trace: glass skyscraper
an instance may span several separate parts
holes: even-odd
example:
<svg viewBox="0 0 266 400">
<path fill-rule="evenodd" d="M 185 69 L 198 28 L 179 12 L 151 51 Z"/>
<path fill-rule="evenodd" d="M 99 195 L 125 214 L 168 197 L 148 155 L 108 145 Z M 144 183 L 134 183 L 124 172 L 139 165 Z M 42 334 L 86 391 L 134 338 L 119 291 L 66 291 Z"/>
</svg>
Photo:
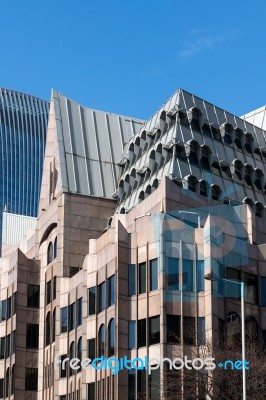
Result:
<svg viewBox="0 0 266 400">
<path fill-rule="evenodd" d="M 49 103 L 32 96 L 12 90 L 4 89 L 0 89 L 0 172 L 0 243 L 2 238 L 2 214 L 4 209 L 10 213 L 18 214 L 37 217 L 44 154 L 49 107 Z"/>
</svg>

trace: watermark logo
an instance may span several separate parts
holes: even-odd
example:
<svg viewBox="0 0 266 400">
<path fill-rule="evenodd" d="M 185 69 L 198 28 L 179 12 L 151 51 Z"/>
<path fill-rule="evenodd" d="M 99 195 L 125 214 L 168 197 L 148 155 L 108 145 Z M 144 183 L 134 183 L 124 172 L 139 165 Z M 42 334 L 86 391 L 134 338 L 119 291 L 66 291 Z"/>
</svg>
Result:
<svg viewBox="0 0 266 400">
<path fill-rule="evenodd" d="M 77 358 L 65 358 L 61 360 L 60 354 L 56 354 L 54 361 L 54 368 L 58 368 L 60 365 L 62 370 L 69 368 L 73 370 L 86 369 L 92 368 L 95 370 L 110 370 L 113 376 L 123 369 L 130 370 L 147 370 L 150 375 L 152 370 L 156 370 L 164 365 L 168 365 L 169 370 L 174 370 L 179 371 L 183 369 L 192 370 L 200 370 L 211 371 L 218 367 L 218 368 L 227 370 L 240 370 L 244 369 L 249 370 L 249 362 L 245 360 L 235 360 L 237 361 L 227 360 L 224 362 L 215 362 L 215 358 L 211 357 L 190 359 L 186 356 L 183 358 L 176 358 L 172 360 L 169 358 L 153 358 L 149 359 L 146 355 L 144 358 L 135 358 L 131 360 L 125 356 L 120 358 L 112 357 L 107 359 L 103 356 L 92 360 L 89 358 L 85 358 L 81 360 Z"/>
</svg>

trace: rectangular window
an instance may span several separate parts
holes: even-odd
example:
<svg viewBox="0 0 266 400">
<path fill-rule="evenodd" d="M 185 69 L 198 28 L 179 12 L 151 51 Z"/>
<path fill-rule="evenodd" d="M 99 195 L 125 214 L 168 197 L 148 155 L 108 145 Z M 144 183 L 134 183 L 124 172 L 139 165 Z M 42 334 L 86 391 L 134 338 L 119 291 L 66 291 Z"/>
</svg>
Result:
<svg viewBox="0 0 266 400">
<path fill-rule="evenodd" d="M 189 260 L 183 259 L 183 271 L 182 275 L 183 279 L 183 291 L 193 291 L 193 260 Z"/>
<path fill-rule="evenodd" d="M 28 284 L 27 289 L 27 307 L 38 308 L 39 308 L 40 289 L 40 287 L 41 286 L 37 285 Z"/>
<path fill-rule="evenodd" d="M 9 319 L 11 316 L 11 298 L 10 296 L 7 300 L 7 315 L 6 319 Z"/>
<path fill-rule="evenodd" d="M 139 294 L 145 293 L 146 291 L 146 263 L 143 263 L 139 264 Z"/>
<path fill-rule="evenodd" d="M 105 282 L 104 282 L 99 285 L 99 295 L 98 299 L 99 303 L 98 308 L 99 312 L 103 311 L 106 307 L 106 286 Z"/>
<path fill-rule="evenodd" d="M 50 304 L 51 300 L 51 281 L 50 281 L 46 283 L 46 303 L 47 305 Z"/>
<path fill-rule="evenodd" d="M 197 260 L 196 263 L 196 277 L 197 291 L 204 291 L 205 287 L 204 282 L 204 260 Z"/>
<path fill-rule="evenodd" d="M 136 265 L 134 264 L 129 264 L 128 267 L 128 296 L 132 296 L 136 294 Z"/>
<path fill-rule="evenodd" d="M 7 300 L 3 300 L 1 303 L 1 310 L 2 308 L 1 315 L 1 320 L 3 321 L 7 319 Z"/>
<path fill-rule="evenodd" d="M 167 343 L 174 343 L 179 344 L 180 342 L 180 316 L 172 315 L 167 315 Z"/>
<path fill-rule="evenodd" d="M 56 298 L 56 276 L 54 276 L 53 279 L 53 300 L 57 299 Z"/>
<path fill-rule="evenodd" d="M 154 370 L 152 370 L 150 375 L 149 376 L 149 386 L 150 400 L 160 400 L 160 368 Z"/>
<path fill-rule="evenodd" d="M 169 287 L 170 285 L 171 289 L 179 290 L 179 258 L 167 257 L 166 261 L 167 267 L 168 287 Z"/>
<path fill-rule="evenodd" d="M 66 353 L 65 355 L 64 353 L 62 356 L 61 354 L 60 360 L 61 358 L 60 369 L 60 378 L 66 378 L 67 374 L 67 364 L 68 364 L 67 362 L 63 363 L 63 362 L 67 357 Z"/>
<path fill-rule="evenodd" d="M 15 354 L 16 340 L 16 331 L 13 331 L 11 335 L 11 355 L 14 354 Z"/>
<path fill-rule="evenodd" d="M 157 290 L 158 288 L 158 259 L 154 259 L 150 261 L 150 291 Z"/>
<path fill-rule="evenodd" d="M 82 323 L 82 298 L 81 298 L 77 300 L 77 316 L 76 318 L 77 322 L 77 326 L 80 326 Z"/>
<path fill-rule="evenodd" d="M 244 276 L 244 280 L 246 287 L 246 294 L 245 301 L 246 301 L 252 304 L 257 304 L 257 276 L 250 274 L 245 273 Z"/>
<path fill-rule="evenodd" d="M 225 327 L 226 327 L 225 321 L 219 318 L 218 319 L 218 337 L 219 345 L 220 347 L 224 347 L 225 343 L 225 335 L 226 331 Z"/>
<path fill-rule="evenodd" d="M 61 308 L 60 313 L 61 311 L 61 333 L 67 332 L 68 330 L 68 307 L 65 307 Z"/>
<path fill-rule="evenodd" d="M 91 383 L 87 384 L 87 400 L 94 400 L 95 398 L 95 383 Z"/>
<path fill-rule="evenodd" d="M 237 270 L 233 268 L 227 268 L 224 268 L 224 277 L 229 280 L 234 281 L 237 283 L 227 281 L 223 281 L 223 285 L 224 293 L 225 297 L 229 297 L 233 298 L 238 299 L 240 300 L 241 296 L 241 286 L 239 282 L 241 281 L 241 274 L 240 270 Z"/>
<path fill-rule="evenodd" d="M 109 307 L 115 303 L 115 275 L 114 275 L 109 278 L 108 279 L 108 307 Z"/>
<path fill-rule="evenodd" d="M 146 319 L 141 319 L 143 320 L 138 320 L 138 334 L 137 332 L 138 340 L 138 347 L 142 347 L 146 346 Z"/>
<path fill-rule="evenodd" d="M 38 368 L 25 368 L 25 390 L 28 391 L 37 391 L 38 385 Z"/>
<path fill-rule="evenodd" d="M 195 318 L 191 317 L 183 317 L 183 341 L 185 345 L 195 345 L 196 343 L 196 337 L 195 322 Z"/>
<path fill-rule="evenodd" d="M 10 336 L 12 335 L 8 335 L 6 336 L 5 345 L 5 358 L 8 358 L 10 355 Z"/>
<path fill-rule="evenodd" d="M 128 400 L 136 400 L 136 370 L 134 369 L 132 369 L 128 371 Z"/>
<path fill-rule="evenodd" d="M 4 359 L 5 357 L 5 337 L 2 337 L 0 340 L 0 359 Z"/>
<path fill-rule="evenodd" d="M 68 327 L 69 331 L 73 330 L 76 326 L 76 303 L 74 303 L 69 306 L 69 311 L 68 315 L 69 319 L 69 325 Z"/>
<path fill-rule="evenodd" d="M 17 293 L 15 292 L 12 297 L 12 315 L 16 314 L 16 299 Z"/>
<path fill-rule="evenodd" d="M 263 341 L 264 349 L 266 349 L 266 330 L 262 330 L 262 337 Z"/>
<path fill-rule="evenodd" d="M 0 399 L 3 399 L 4 397 L 4 379 L 0 379 Z"/>
<path fill-rule="evenodd" d="M 29 348 L 37 349 L 39 344 L 39 325 L 37 324 L 27 324 L 26 331 L 26 347 Z"/>
<path fill-rule="evenodd" d="M 149 345 L 157 344 L 160 343 L 160 317 L 158 316 L 154 317 L 150 317 L 149 320 Z"/>
<path fill-rule="evenodd" d="M 96 287 L 92 287 L 88 289 L 88 315 L 94 315 L 96 312 Z"/>
<path fill-rule="evenodd" d="M 262 277 L 261 276 L 260 281 L 261 291 L 260 289 L 261 296 L 261 306 L 262 306 L 266 307 L 266 277 Z"/>
<path fill-rule="evenodd" d="M 136 348 L 136 321 L 128 321 L 128 349 L 131 349 L 129 350 Z"/>
<path fill-rule="evenodd" d="M 138 389 L 137 387 L 138 395 L 142 398 L 146 398 L 146 371 L 145 369 L 143 370 L 139 370 L 137 371 L 138 381 Z"/>
<path fill-rule="evenodd" d="M 205 336 L 206 338 L 205 331 L 205 317 L 198 317 L 197 322 L 198 320 L 197 327 L 198 345 L 199 346 L 205 345 Z"/>
<path fill-rule="evenodd" d="M 91 360 L 95 359 L 96 355 L 96 350 L 95 346 L 96 344 L 95 339 L 89 339 L 87 340 L 87 344 L 88 358 L 92 359 Z"/>
</svg>

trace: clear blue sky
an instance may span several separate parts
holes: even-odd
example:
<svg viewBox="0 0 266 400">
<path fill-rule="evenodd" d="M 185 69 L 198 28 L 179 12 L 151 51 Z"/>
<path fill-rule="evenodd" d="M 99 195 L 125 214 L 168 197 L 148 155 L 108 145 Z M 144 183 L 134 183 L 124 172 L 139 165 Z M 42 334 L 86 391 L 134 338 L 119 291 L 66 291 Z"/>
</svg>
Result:
<svg viewBox="0 0 266 400">
<path fill-rule="evenodd" d="M 200 0 L 123 0 L 102 0 L 97 2 L 89 0 L 52 0 L 39 1 L 4 0 L 0 5 L 1 25 L 0 86 L 18 90 L 49 100 L 51 87 L 86 106 L 140 118 L 149 118 L 170 95 L 181 87 L 213 103 L 239 115 L 266 104 L 266 26 L 265 22 L 266 0 L 256 0 L 254 4 L 246 0 Z"/>
</svg>

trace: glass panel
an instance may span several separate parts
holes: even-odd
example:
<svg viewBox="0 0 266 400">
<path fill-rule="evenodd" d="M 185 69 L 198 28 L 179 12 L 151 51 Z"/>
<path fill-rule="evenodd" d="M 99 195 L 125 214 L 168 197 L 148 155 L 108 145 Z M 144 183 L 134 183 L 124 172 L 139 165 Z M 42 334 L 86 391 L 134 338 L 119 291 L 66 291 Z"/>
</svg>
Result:
<svg viewBox="0 0 266 400">
<path fill-rule="evenodd" d="M 51 281 L 49 281 L 48 283 L 47 281 L 46 288 L 46 304 L 49 304 L 51 301 Z"/>
<path fill-rule="evenodd" d="M 88 315 L 92 315 L 96 313 L 96 287 L 93 287 L 88 289 Z"/>
<path fill-rule="evenodd" d="M 183 259 L 183 275 L 182 273 L 183 279 L 183 291 L 193 291 L 193 260 L 189 260 Z"/>
<path fill-rule="evenodd" d="M 103 311 L 106 307 L 106 285 L 104 281 L 103 283 L 99 285 L 99 312 Z"/>
<path fill-rule="evenodd" d="M 197 331 L 198 339 L 198 345 L 205 345 L 205 317 L 198 317 L 198 333 Z"/>
<path fill-rule="evenodd" d="M 27 324 L 26 337 L 26 347 L 29 348 L 38 348 L 39 340 L 39 325 L 37 324 Z"/>
<path fill-rule="evenodd" d="M 146 371 L 145 369 L 143 370 L 139 370 L 137 371 L 138 375 L 138 392 L 139 396 L 143 396 L 140 398 L 146 398 Z"/>
<path fill-rule="evenodd" d="M 245 279 L 244 277 L 246 288 L 246 294 L 245 301 L 246 301 L 253 304 L 257 304 L 257 277 L 253 275 L 244 273 L 246 274 L 244 274 Z"/>
<path fill-rule="evenodd" d="M 89 357 L 92 361 L 95 357 L 95 339 L 89 339 L 88 342 L 88 359 Z"/>
<path fill-rule="evenodd" d="M 150 291 L 157 290 L 158 288 L 158 259 L 155 259 L 150 261 Z"/>
<path fill-rule="evenodd" d="M 99 330 L 98 343 L 98 357 L 104 356 L 105 352 L 105 326 L 103 325 L 102 324 Z"/>
<path fill-rule="evenodd" d="M 168 286 L 171 286 L 171 289 L 174 289 L 179 290 L 179 259 L 177 258 L 167 257 L 166 261 L 167 263 L 167 268 L 168 282 Z"/>
<path fill-rule="evenodd" d="M 88 384 L 87 385 L 87 392 L 88 398 L 86 399 L 90 400 L 94 400 L 95 398 L 95 383 L 90 383 Z"/>
<path fill-rule="evenodd" d="M 136 400 L 136 370 L 133 369 L 128 371 L 128 400 Z"/>
<path fill-rule="evenodd" d="M 196 335 L 195 326 L 195 318 L 191 317 L 183 317 L 183 338 L 184 344 L 189 345 L 195 345 L 195 339 Z"/>
<path fill-rule="evenodd" d="M 109 324 L 108 339 L 108 356 L 110 357 L 114 355 L 115 351 L 115 323 L 114 319 L 112 319 Z"/>
<path fill-rule="evenodd" d="M 68 328 L 68 307 L 65 307 L 61 308 L 61 333 L 67 332 Z"/>
<path fill-rule="evenodd" d="M 27 288 L 27 305 L 28 307 L 39 308 L 39 297 L 40 287 L 37 285 L 33 285 L 29 284 Z"/>
<path fill-rule="evenodd" d="M 131 296 L 136 294 L 136 268 L 135 264 L 131 264 L 129 265 L 128 266 L 128 296 Z"/>
<path fill-rule="evenodd" d="M 266 277 L 262 277 L 260 278 L 261 288 L 261 306 L 266 306 Z"/>
<path fill-rule="evenodd" d="M 143 319 L 138 321 L 138 347 L 142 347 L 146 346 L 146 319 Z"/>
<path fill-rule="evenodd" d="M 115 274 L 108 279 L 108 306 L 110 306 L 114 304 L 115 302 Z"/>
<path fill-rule="evenodd" d="M 139 264 L 139 294 L 145 293 L 146 291 L 146 263 L 143 263 Z"/>
<path fill-rule="evenodd" d="M 74 303 L 69 306 L 69 331 L 74 329 L 76 326 L 76 303 Z"/>
<path fill-rule="evenodd" d="M 157 317 L 153 317 L 149 318 L 149 344 L 151 345 L 155 344 L 160 343 L 160 318 L 158 315 Z"/>
<path fill-rule="evenodd" d="M 128 321 L 128 347 L 129 349 L 133 349 L 136 348 L 136 321 Z"/>
<path fill-rule="evenodd" d="M 2 321 L 6 320 L 7 316 L 7 300 L 3 300 L 1 303 L 2 307 L 1 319 Z"/>
<path fill-rule="evenodd" d="M 180 343 L 180 316 L 172 315 L 167 315 L 167 343 Z"/>
<path fill-rule="evenodd" d="M 149 376 L 149 386 L 150 400 L 160 400 L 160 368 L 154 370 L 152 370 L 150 375 Z"/>
<path fill-rule="evenodd" d="M 196 265 L 196 273 L 197 287 L 197 291 L 204 291 L 204 260 L 197 260 Z"/>
</svg>

